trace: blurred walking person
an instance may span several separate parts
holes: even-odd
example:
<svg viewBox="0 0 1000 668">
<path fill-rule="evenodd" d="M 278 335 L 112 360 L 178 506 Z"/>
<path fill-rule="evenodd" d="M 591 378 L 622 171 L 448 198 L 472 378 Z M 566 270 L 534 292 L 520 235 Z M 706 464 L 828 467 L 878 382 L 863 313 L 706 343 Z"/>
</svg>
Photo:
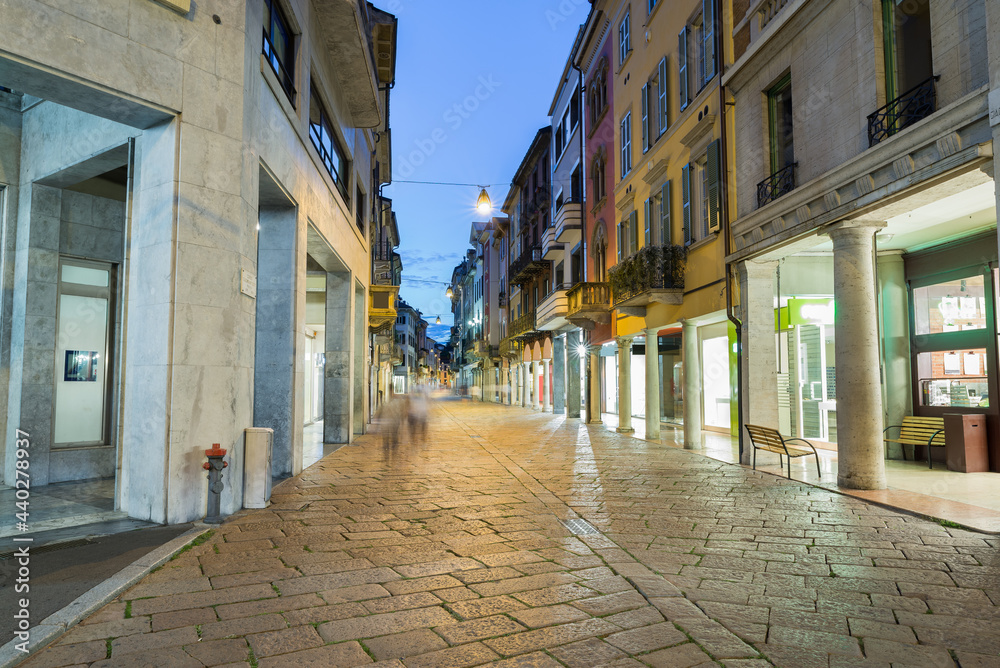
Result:
<svg viewBox="0 0 1000 668">
<path fill-rule="evenodd" d="M 426 437 L 429 408 L 429 400 L 425 387 L 418 387 L 410 399 L 408 409 L 408 419 L 411 438 L 414 441 L 423 441 Z"/>
</svg>

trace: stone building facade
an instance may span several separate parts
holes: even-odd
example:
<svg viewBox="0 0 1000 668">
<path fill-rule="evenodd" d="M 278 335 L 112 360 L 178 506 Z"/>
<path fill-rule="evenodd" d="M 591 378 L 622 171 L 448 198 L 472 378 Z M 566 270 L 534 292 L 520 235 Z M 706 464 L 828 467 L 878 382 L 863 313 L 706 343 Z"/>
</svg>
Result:
<svg viewBox="0 0 1000 668">
<path fill-rule="evenodd" d="M 903 415 L 984 414 L 994 463 L 999 452 L 996 333 L 996 207 L 992 137 L 988 117 L 989 59 L 995 56 L 987 25 L 989 1 L 971 0 L 950 3 L 816 1 L 764 2 L 750 11 L 747 3 L 734 2 L 734 54 L 723 83 L 734 98 L 736 214 L 730 260 L 740 273 L 744 423 L 778 425 L 786 433 L 826 441 L 839 451 L 839 485 L 857 488 L 885 487 L 883 427 L 900 424 Z"/>
<path fill-rule="evenodd" d="M 271 475 L 298 473 L 302 466 L 307 300 L 311 284 L 321 284 L 324 441 L 347 442 L 364 430 L 368 379 L 367 310 L 371 264 L 368 229 L 378 187 L 389 173 L 380 163 L 375 133 L 384 119 L 387 87 L 394 77 L 395 19 L 364 2 L 349 0 L 318 4 L 303 0 L 212 2 L 177 11 L 151 0 L 64 4 L 17 0 L 4 5 L 4 50 L 0 63 L 0 195 L 3 232 L 2 385 L 5 481 L 13 480 L 15 428 L 31 433 L 33 487 L 56 481 L 115 476 L 116 507 L 139 519 L 177 524 L 205 516 L 204 450 L 217 443 L 230 452 L 223 512 L 242 507 L 243 429 L 254 426 L 275 429 Z"/>
</svg>

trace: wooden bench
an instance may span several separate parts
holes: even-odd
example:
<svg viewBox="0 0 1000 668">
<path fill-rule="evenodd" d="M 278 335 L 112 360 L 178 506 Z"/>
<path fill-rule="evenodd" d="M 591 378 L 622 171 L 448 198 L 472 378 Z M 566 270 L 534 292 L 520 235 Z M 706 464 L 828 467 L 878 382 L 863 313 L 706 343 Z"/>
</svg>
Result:
<svg viewBox="0 0 1000 668">
<path fill-rule="evenodd" d="M 885 443 L 897 443 L 903 446 L 908 445 L 914 446 L 914 460 L 916 460 L 916 446 L 927 446 L 927 457 L 929 468 L 932 468 L 931 447 L 945 447 L 944 419 L 940 417 L 905 416 L 901 425 L 895 425 L 884 428 L 883 435 Z M 887 437 L 888 432 L 894 429 L 899 430 L 897 439 Z M 905 460 L 905 447 L 901 448 Z"/>
<path fill-rule="evenodd" d="M 754 449 L 753 458 L 753 469 L 756 470 L 756 450 L 765 450 L 779 454 L 779 466 L 783 466 L 783 457 L 788 457 L 787 476 L 791 480 L 790 471 L 791 458 L 806 456 L 812 454 L 816 458 L 817 472 L 821 478 L 821 471 L 817 452 L 815 448 L 809 441 L 799 438 L 784 439 L 779 432 L 772 428 L 747 424 L 745 425 Z M 788 447 L 790 442 L 802 442 L 809 446 L 810 450 L 799 447 Z"/>
</svg>

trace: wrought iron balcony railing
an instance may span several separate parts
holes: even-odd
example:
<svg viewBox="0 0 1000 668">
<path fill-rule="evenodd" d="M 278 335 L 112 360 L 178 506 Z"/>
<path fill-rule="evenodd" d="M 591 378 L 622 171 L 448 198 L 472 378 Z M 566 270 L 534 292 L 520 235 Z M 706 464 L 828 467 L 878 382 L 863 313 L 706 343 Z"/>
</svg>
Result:
<svg viewBox="0 0 1000 668">
<path fill-rule="evenodd" d="M 798 163 L 792 163 L 777 172 L 776 172 L 757 184 L 757 204 L 759 208 L 775 200 L 791 191 L 795 188 L 794 169 Z"/>
<path fill-rule="evenodd" d="M 933 114 L 936 109 L 936 94 L 935 83 L 941 76 L 932 76 L 888 103 L 868 116 L 868 130 L 869 146 L 871 147 L 888 138 L 905 128 Z"/>
<path fill-rule="evenodd" d="M 609 272 L 609 279 L 614 307 L 646 292 L 668 290 L 684 290 L 684 272 L 686 257 L 686 248 L 676 245 L 666 246 L 646 246 L 625 260 L 613 267 Z"/>
<path fill-rule="evenodd" d="M 510 266 L 509 273 L 511 282 L 517 284 L 529 279 L 533 275 L 549 267 L 550 263 L 543 259 L 542 248 L 540 245 L 535 245 L 524 250 Z"/>
<path fill-rule="evenodd" d="M 523 342 L 517 339 L 511 337 L 507 337 L 501 341 L 498 352 L 501 357 L 520 357 L 523 352 Z"/>
<path fill-rule="evenodd" d="M 567 292 L 568 308 L 568 315 L 573 315 L 584 311 L 609 310 L 611 305 L 611 287 L 609 283 L 589 282 L 585 283 L 579 283 Z"/>
<path fill-rule="evenodd" d="M 536 315 L 534 309 L 517 318 L 511 322 L 508 329 L 509 337 L 519 337 L 536 332 Z"/>
</svg>

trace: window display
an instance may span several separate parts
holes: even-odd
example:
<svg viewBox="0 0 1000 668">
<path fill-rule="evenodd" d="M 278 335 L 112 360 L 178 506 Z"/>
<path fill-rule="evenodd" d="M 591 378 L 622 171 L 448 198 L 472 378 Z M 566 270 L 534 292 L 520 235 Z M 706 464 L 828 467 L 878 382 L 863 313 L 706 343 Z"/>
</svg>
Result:
<svg viewBox="0 0 1000 668">
<path fill-rule="evenodd" d="M 926 406 L 975 408 L 989 406 L 988 380 L 985 374 L 986 364 L 986 349 L 973 350 L 930 352 L 917 354 L 917 365 L 921 405 Z"/>
<path fill-rule="evenodd" d="M 921 335 L 985 329 L 987 325 L 985 288 L 983 276 L 977 275 L 913 289 L 915 335 Z"/>
</svg>

